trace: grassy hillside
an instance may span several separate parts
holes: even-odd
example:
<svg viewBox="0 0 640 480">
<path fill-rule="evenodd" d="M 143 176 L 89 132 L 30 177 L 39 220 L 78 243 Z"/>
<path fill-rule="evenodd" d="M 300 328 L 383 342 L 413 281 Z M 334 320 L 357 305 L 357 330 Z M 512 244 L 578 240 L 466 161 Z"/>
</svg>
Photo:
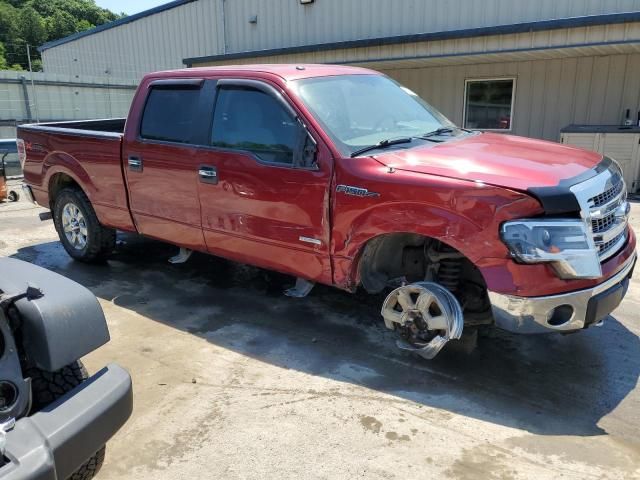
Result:
<svg viewBox="0 0 640 480">
<path fill-rule="evenodd" d="M 28 44 L 34 70 L 39 70 L 41 66 L 37 47 L 46 42 L 58 39 L 122 17 L 125 14 L 117 14 L 97 6 L 93 0 L 0 0 L 0 69 L 7 69 L 26 70 L 28 66 L 27 55 Z"/>
</svg>

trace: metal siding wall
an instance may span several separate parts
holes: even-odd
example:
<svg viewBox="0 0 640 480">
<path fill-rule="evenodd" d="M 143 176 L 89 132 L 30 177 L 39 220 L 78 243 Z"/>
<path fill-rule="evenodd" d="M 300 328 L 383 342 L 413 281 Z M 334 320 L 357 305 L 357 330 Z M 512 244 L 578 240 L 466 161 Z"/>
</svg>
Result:
<svg viewBox="0 0 640 480">
<path fill-rule="evenodd" d="M 189 56 L 197 55 L 222 54 L 222 34 L 220 24 L 221 0 L 199 0 L 194 2 L 153 15 L 46 50 L 42 53 L 45 72 L 50 73 L 89 75 L 104 75 L 107 70 L 112 78 L 138 79 L 145 73 L 151 71 L 183 67 L 182 59 Z"/>
<path fill-rule="evenodd" d="M 310 5 L 300 5 L 298 0 L 227 0 L 229 52 L 236 52 L 375 37 L 461 29 L 578 16 L 631 11 L 640 9 L 640 0 L 449 0 L 445 3 L 440 0 L 319 0 Z M 249 15 L 258 15 L 258 24 L 248 24 Z"/>
<path fill-rule="evenodd" d="M 606 124 L 619 124 L 626 109 L 631 109 L 633 119 L 637 119 L 637 113 L 640 109 L 640 54 L 630 54 L 599 57 L 589 57 L 453 66 L 390 70 L 383 71 L 413 90 L 432 104 L 457 124 L 462 124 L 465 78 L 517 77 L 513 127 L 514 134 L 558 141 L 560 128 L 573 123 Z"/>
<path fill-rule="evenodd" d="M 301 5 L 298 0 L 225 0 L 228 53 L 384 36 L 460 29 L 577 16 L 640 10 L 640 0 L 447 0 L 446 5 L 440 0 L 319 0 L 310 5 Z M 219 54 L 223 53 L 222 12 L 223 0 L 199 0 L 43 51 L 45 72 L 102 75 L 107 69 L 114 78 L 138 78 L 147 71 L 182 67 L 182 58 Z M 460 49 L 468 44 L 474 48 L 498 48 L 505 39 L 493 38 L 480 43 L 464 39 L 457 40 Z M 342 61 L 336 51 L 317 54 L 319 61 Z M 389 47 L 388 52 L 409 52 L 418 47 L 414 45 Z M 547 43 L 552 40 L 547 32 L 538 32 L 536 43 Z M 249 16 L 258 14 L 258 24 L 249 24 Z M 526 42 L 528 35 L 514 35 L 514 39 Z M 587 35 L 587 29 L 574 33 Z"/>
<path fill-rule="evenodd" d="M 27 88 L 32 118 L 33 122 L 38 116 L 41 121 L 52 120 L 67 120 L 118 117 L 126 117 L 136 86 L 134 82 L 130 82 L 123 88 L 115 88 L 97 87 L 91 85 L 104 85 L 104 78 L 84 77 L 78 78 L 53 74 L 35 73 L 35 93 L 27 74 Z M 23 86 L 19 83 L 9 83 L 20 79 L 24 72 L 6 71 L 0 71 L 0 122 L 4 123 L 16 121 L 20 122 L 29 121 L 23 93 Z M 37 82 L 53 82 L 48 84 L 41 84 Z"/>
</svg>

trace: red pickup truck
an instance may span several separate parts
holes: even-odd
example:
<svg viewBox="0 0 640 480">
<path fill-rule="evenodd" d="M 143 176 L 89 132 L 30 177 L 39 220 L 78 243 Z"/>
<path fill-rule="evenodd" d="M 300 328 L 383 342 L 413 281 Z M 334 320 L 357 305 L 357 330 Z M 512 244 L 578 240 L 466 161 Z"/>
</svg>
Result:
<svg viewBox="0 0 640 480">
<path fill-rule="evenodd" d="M 408 89 L 376 71 L 344 66 L 316 65 L 249 65 L 167 71 L 145 75 L 135 95 L 128 118 L 19 126 L 18 134 L 28 196 L 51 210 L 63 246 L 73 258 L 83 261 L 103 260 L 114 250 L 116 230 L 134 232 L 175 244 L 182 250 L 174 260 L 183 262 L 194 249 L 298 277 L 290 296 L 305 296 L 316 281 L 350 291 L 360 287 L 371 293 L 388 292 L 381 309 L 385 325 L 400 334 L 398 345 L 430 359 L 448 341 L 485 324 L 523 333 L 576 331 L 601 322 L 623 300 L 635 262 L 635 236 L 627 223 L 629 211 L 624 180 L 616 161 L 595 153 L 543 141 L 459 128 Z"/>
</svg>

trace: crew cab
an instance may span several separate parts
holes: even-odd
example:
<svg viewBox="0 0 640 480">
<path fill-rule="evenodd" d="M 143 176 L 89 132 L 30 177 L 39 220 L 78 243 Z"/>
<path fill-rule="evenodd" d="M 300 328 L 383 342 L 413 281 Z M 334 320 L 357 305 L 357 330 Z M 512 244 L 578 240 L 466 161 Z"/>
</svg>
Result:
<svg viewBox="0 0 640 480">
<path fill-rule="evenodd" d="M 372 293 L 388 292 L 381 309 L 384 323 L 401 335 L 399 346 L 431 359 L 448 340 L 486 324 L 524 333 L 576 331 L 601 322 L 624 297 L 636 259 L 634 233 L 628 226 L 629 203 L 621 171 L 615 160 L 596 153 L 544 141 L 458 128 L 414 93 L 379 72 L 355 67 L 323 65 L 248 65 L 175 70 L 148 74 L 141 80 L 127 118 L 19 126 L 18 134 L 27 192 L 39 205 L 50 208 L 63 246 L 72 257 L 82 261 L 103 260 L 114 250 L 116 230 L 133 232 L 174 244 L 182 251 L 173 261 L 184 261 L 193 250 L 290 274 L 298 279 L 291 296 L 305 296 L 316 281 L 354 292 L 359 286 Z"/>
</svg>

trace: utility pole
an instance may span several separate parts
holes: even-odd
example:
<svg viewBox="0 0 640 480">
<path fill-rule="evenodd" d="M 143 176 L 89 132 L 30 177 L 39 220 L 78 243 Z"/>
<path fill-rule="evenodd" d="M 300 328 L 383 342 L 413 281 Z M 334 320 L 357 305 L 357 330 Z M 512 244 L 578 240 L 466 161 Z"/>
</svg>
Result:
<svg viewBox="0 0 640 480">
<path fill-rule="evenodd" d="M 26 44 L 29 71 L 34 101 L 35 111 L 36 123 L 40 122 L 39 112 L 37 98 L 37 93 L 35 87 L 34 76 L 32 68 L 32 65 L 30 53 L 30 48 L 29 44 Z"/>
</svg>

